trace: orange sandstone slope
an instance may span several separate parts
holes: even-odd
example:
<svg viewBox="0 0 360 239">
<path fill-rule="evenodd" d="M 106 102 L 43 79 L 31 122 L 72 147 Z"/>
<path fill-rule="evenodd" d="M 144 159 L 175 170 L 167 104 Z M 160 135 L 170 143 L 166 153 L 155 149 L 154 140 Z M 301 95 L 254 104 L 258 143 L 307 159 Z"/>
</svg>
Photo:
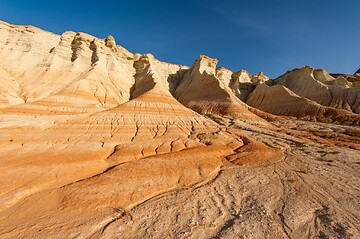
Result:
<svg viewBox="0 0 360 239">
<path fill-rule="evenodd" d="M 143 56 L 136 62 L 137 70 L 133 92 L 133 99 L 119 106 L 91 115 L 85 114 L 60 120 L 53 125 L 3 128 L 3 134 L 1 155 L 3 159 L 0 163 L 3 169 L 7 168 L 7 172 L 1 175 L 1 181 L 4 185 L 1 189 L 1 207 L 9 207 L 18 200 L 34 192 L 49 187 L 58 186 L 102 171 L 115 165 L 130 161 L 155 155 L 171 153 L 185 149 L 205 145 L 206 137 L 200 139 L 195 136 L 199 133 L 214 133 L 220 130 L 218 126 L 196 113 L 186 108 L 174 99 L 163 81 L 168 77 L 164 71 L 165 77 L 152 70 L 152 59 L 148 62 L 148 56 Z M 234 141 L 235 146 L 242 145 L 241 141 L 230 137 L 225 141 Z M 232 152 L 232 148 L 225 145 L 223 150 Z M 30 170 L 32 165 L 38 165 L 34 170 Z M 22 177 L 16 177 L 21 171 Z M 10 179 L 12 183 L 5 183 Z M 216 152 L 221 154 L 221 149 Z M 15 155 L 14 149 L 18 149 Z"/>
<path fill-rule="evenodd" d="M 206 56 L 200 56 L 189 70 L 186 71 L 181 81 L 174 94 L 177 100 L 186 106 L 202 114 L 214 114 L 227 115 L 246 121 L 254 123 L 266 124 L 266 122 L 248 110 L 249 107 L 233 94 L 233 93 L 227 82 L 219 78 L 216 74 L 216 65 L 218 61 L 215 59 L 210 58 Z"/>
<path fill-rule="evenodd" d="M 100 232 L 101 228 L 89 230 L 89 226 L 86 221 L 108 220 L 103 215 L 112 212 L 112 207 L 130 207 L 161 193 L 174 189 L 191 185 L 213 178 L 227 162 L 226 157 L 232 155 L 236 163 L 241 162 L 236 150 L 246 144 L 250 147 L 245 153 L 258 150 L 274 152 L 274 158 L 278 157 L 277 151 L 249 139 L 240 133 L 234 134 L 199 114 L 185 107 L 172 96 L 183 77 L 181 71 L 186 71 L 188 67 L 160 62 L 149 54 L 124 57 L 117 54 L 120 48 L 109 44 L 109 38 L 104 40 L 94 39 L 86 34 L 74 34 L 71 44 L 65 45 L 63 38 L 59 39 L 62 50 L 57 50 L 57 45 L 48 53 L 38 57 L 47 62 L 50 53 L 56 55 L 71 50 L 74 54 L 67 54 L 55 68 L 32 63 L 29 73 L 19 74 L 12 73 L 21 90 L 17 96 L 25 102 L 18 104 L 9 103 L 1 108 L 3 119 L 16 115 L 25 120 L 32 114 L 42 119 L 43 124 L 30 123 L 18 126 L 14 124 L 1 128 L 0 170 L 4 172 L 0 176 L 0 219 L 1 223 L 0 234 L 7 237 L 18 235 L 36 236 L 38 232 L 33 226 L 46 227 L 50 224 L 56 224 L 54 232 L 67 234 L 74 230 L 83 230 L 83 235 Z M 20 28 L 23 34 L 37 34 L 35 32 Z M 54 221 L 42 219 L 44 215 L 53 215 Z M 46 206 L 36 203 L 40 200 L 45 200 L 50 203 Z M 123 98 L 109 97 L 115 92 Z M 11 214 L 16 221 L 5 219 Z M 61 115 L 61 118 L 54 118 L 53 114 Z M 52 81 L 56 90 L 46 80 Z M 17 28 L 4 24 L 12 29 Z M 20 205 L 26 206 L 25 211 Z M 7 230 L 15 227 L 14 231 Z M 7 59 L 4 53 L 5 63 Z M 36 76 L 37 81 L 32 80 Z"/>
<path fill-rule="evenodd" d="M 325 232 L 329 236 L 357 234 L 356 206 L 347 195 L 358 195 L 358 185 L 345 185 L 336 177 L 353 179 L 359 176 L 350 164 L 357 166 L 355 152 L 338 148 L 336 153 L 308 139 L 283 134 L 273 126 L 251 112 L 255 110 L 242 101 L 253 99 L 258 92 L 267 95 L 260 90 L 269 79 L 261 73 L 253 76 L 243 71 L 233 73 L 225 68 L 216 68 L 217 60 L 201 55 L 192 67 L 162 62 L 150 54 L 134 54 L 119 46 L 111 36 L 99 39 L 84 33 L 65 32 L 60 36 L 29 26 L 16 26 L 0 21 L 0 238 L 91 238 L 108 237 L 142 238 L 155 235 L 160 238 L 185 236 L 214 238 L 230 232 L 229 238 L 239 235 L 261 237 L 270 233 L 270 237 L 297 237 L 306 229 L 312 237 Z M 319 120 L 333 112 L 314 102 L 301 97 L 282 86 L 272 86 L 271 90 L 281 87 L 280 94 L 298 107 L 306 106 L 310 111 L 304 111 Z M 324 196 L 328 191 L 347 202 L 343 208 L 329 196 Z M 351 162 L 336 161 L 336 167 L 331 166 L 337 152 Z M 253 106 L 269 111 L 274 110 L 263 101 Z M 322 222 L 323 215 L 332 216 L 331 225 Z M 266 101 L 279 105 L 279 98 L 265 97 Z M 342 185 L 341 191 L 336 187 L 329 187 L 329 183 Z M 165 210 L 166 219 L 160 219 L 160 210 Z M 293 115 L 282 109 L 275 114 Z M 327 163 L 325 170 L 318 169 L 321 162 Z M 305 155 L 302 148 L 306 143 L 310 143 Z M 251 224 L 238 227 L 238 222 Z M 163 207 L 165 201 L 174 205 Z M 153 226 L 158 222 L 162 224 L 160 228 Z M 294 201 L 303 201 L 300 207 Z M 315 159 L 329 156 L 323 161 Z M 162 209 L 154 206 L 158 202 Z M 263 116 L 267 113 L 256 111 Z M 247 129 L 246 133 L 238 128 Z M 182 203 L 174 204 L 179 199 Z"/>
</svg>

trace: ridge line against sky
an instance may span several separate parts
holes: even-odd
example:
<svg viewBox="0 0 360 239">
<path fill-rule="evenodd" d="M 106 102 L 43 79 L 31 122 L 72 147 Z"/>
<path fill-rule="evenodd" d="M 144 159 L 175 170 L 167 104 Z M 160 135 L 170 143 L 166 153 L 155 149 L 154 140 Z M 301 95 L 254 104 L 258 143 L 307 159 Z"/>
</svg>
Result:
<svg viewBox="0 0 360 239">
<path fill-rule="evenodd" d="M 262 0 L 244 1 L 224 0 L 220 2 L 213 0 L 203 1 L 197 0 L 151 1 L 139 0 L 135 2 L 121 1 L 110 1 L 102 2 L 91 0 L 86 1 L 2 0 L 0 4 L 0 19 L 13 24 L 32 25 L 59 34 L 67 30 L 80 31 L 102 38 L 113 34 L 118 44 L 133 52 L 150 53 L 160 60 L 180 64 L 191 65 L 201 53 L 219 59 L 219 65 L 234 71 L 245 69 L 252 74 L 262 71 L 274 78 L 291 69 L 309 65 L 315 68 L 322 68 L 333 73 L 354 73 L 360 66 L 358 58 L 360 54 L 360 21 L 355 10 L 360 8 L 360 1 L 354 0 L 335 1 L 315 0 L 292 1 L 278 0 L 268 1 Z"/>
</svg>

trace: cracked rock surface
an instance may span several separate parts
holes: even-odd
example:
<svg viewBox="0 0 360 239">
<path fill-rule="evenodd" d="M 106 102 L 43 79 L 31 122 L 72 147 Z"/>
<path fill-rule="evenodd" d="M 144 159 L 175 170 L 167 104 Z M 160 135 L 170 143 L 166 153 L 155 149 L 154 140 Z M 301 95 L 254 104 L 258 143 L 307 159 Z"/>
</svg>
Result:
<svg viewBox="0 0 360 239">
<path fill-rule="evenodd" d="M 0 21 L 0 238 L 360 238 L 360 148 L 358 75 L 333 74 L 307 67 L 291 71 L 273 81 L 261 72 L 253 76 L 244 70 L 233 72 L 223 67 L 216 68 L 217 60 L 206 56 L 200 56 L 191 67 L 158 61 L 152 54 L 133 54 L 117 44 L 121 39 L 116 40 L 111 36 L 101 39 L 82 33 L 68 32 L 58 35 L 30 26 L 17 26 Z"/>
</svg>

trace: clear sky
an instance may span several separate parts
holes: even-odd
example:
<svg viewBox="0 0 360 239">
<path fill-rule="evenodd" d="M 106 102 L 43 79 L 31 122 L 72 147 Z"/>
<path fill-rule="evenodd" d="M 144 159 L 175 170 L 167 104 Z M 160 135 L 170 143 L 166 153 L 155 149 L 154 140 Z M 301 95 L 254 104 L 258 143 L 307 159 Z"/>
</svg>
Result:
<svg viewBox="0 0 360 239">
<path fill-rule="evenodd" d="M 67 0 L 0 0 L 0 19 L 9 23 L 33 25 L 60 34 L 66 30 L 81 31 L 102 38 L 112 34 L 118 43 L 132 52 L 151 53 L 160 60 L 188 65 L 192 64 L 201 53 L 219 59 L 219 65 L 234 70 L 245 69 L 254 74 L 261 71 L 272 77 L 276 77 L 293 68 L 310 65 L 316 68 L 323 68 L 330 72 L 353 73 L 360 67 L 360 0 L 203 0 L 160 0 L 156 1 L 134 0 L 121 1 Z"/>
</svg>

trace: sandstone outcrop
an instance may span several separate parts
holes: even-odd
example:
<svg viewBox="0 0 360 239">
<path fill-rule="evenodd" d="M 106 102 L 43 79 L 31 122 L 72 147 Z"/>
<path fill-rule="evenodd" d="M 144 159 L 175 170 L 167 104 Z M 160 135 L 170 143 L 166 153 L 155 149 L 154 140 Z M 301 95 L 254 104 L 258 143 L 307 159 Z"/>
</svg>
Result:
<svg viewBox="0 0 360 239">
<path fill-rule="evenodd" d="M 24 112 L 66 114 L 85 112 L 91 112 L 116 106 L 129 100 L 130 96 L 130 89 L 134 82 L 133 76 L 135 72 L 133 67 L 132 54 L 121 47 L 115 45 L 113 38 L 97 39 L 84 33 L 65 32 L 60 36 L 31 27 L 16 27 L 2 22 L 0 26 L 1 40 L 0 58 L 5 59 L 0 62 L 1 74 L 5 79 L 3 85 L 7 88 L 2 93 L 8 92 L 4 97 L 8 100 L 1 105 L 6 107 L 3 111 Z"/>
<path fill-rule="evenodd" d="M 331 76 L 323 70 L 315 70 L 308 66 L 301 68 L 292 70 L 281 76 L 273 81 L 273 85 L 283 85 L 295 93 L 300 96 L 316 102 L 324 106 L 328 106 L 339 109 L 344 109 L 359 114 L 360 112 L 360 99 L 359 88 L 356 87 L 344 77 L 340 75 L 335 78 Z"/>
<path fill-rule="evenodd" d="M 221 68 L 216 69 L 216 76 L 230 88 L 233 92 L 241 101 L 245 102 L 250 93 L 255 89 L 256 85 L 268 82 L 270 79 L 269 77 L 265 76 L 263 72 L 259 72 L 258 74 L 253 75 L 249 74 L 246 70 L 242 70 L 235 72 L 233 72 L 223 67 L 219 67 Z"/>
<path fill-rule="evenodd" d="M 133 55 L 117 45 L 112 37 L 98 39 L 83 33 L 65 32 L 60 38 L 48 33 L 57 40 L 46 45 L 49 50 L 40 55 L 29 53 L 36 56 L 29 69 L 19 68 L 17 73 L 10 69 L 12 59 L 5 53 L 14 47 L 21 59 L 21 48 L 6 42 L 1 50 L 3 61 L 1 67 L 12 74 L 0 79 L 6 83 L 11 83 L 12 77 L 22 91 L 19 95 L 20 104 L 11 98 L 12 94 L 3 90 L 8 100 L 1 110 L 5 125 L 2 129 L 0 143 L 2 145 L 0 167 L 3 172 L 0 177 L 0 211 L 11 212 L 7 210 L 31 195 L 41 195 L 42 191 L 51 190 L 51 208 L 39 208 L 39 213 L 59 213 L 56 220 L 69 226 L 69 216 L 75 213 L 79 214 L 78 223 L 82 224 L 90 218 L 88 213 L 83 214 L 84 210 L 92 214 L 93 221 L 98 215 L 99 204 L 105 203 L 103 208 L 134 205 L 165 191 L 193 185 L 216 175 L 224 164 L 224 158 L 228 155 L 236 155 L 239 147 L 253 143 L 243 142 L 242 138 L 224 131 L 215 123 L 179 103 L 173 96 L 188 67 L 158 61 L 151 54 L 141 55 L 137 54 Z M 5 231 L 16 221 L 6 221 L 1 219 L 1 235 L 12 236 Z M 100 200 L 95 202 L 92 193 L 88 194 L 86 190 L 96 190 Z M 116 194 L 106 188 L 115 183 L 119 186 Z M 28 35 L 40 33 L 45 34 L 41 29 L 34 33 L 25 28 L 22 33 Z M 17 116 L 20 120 L 10 124 L 4 120 Z M 3 23 L 2 30 L 7 31 L 16 27 Z M 84 194 L 80 197 L 79 182 L 83 185 Z M 90 201 L 81 205 L 80 201 L 87 197 Z M 18 122 L 33 117 L 27 124 Z M 45 222 L 39 218 L 34 220 L 40 225 Z M 27 225 L 28 217 L 25 215 L 23 223 Z M 37 45 L 29 37 L 30 44 Z M 113 182 L 108 180 L 109 176 L 114 178 Z M 62 116 L 56 118 L 53 114 Z M 145 183 L 149 179 L 151 183 Z"/>
<path fill-rule="evenodd" d="M 253 107 L 275 115 L 290 116 L 296 117 L 300 119 L 324 122 L 354 125 L 360 125 L 360 115 L 354 114 L 345 110 L 335 109 L 335 108 L 323 106 L 315 102 L 297 95 L 286 87 L 282 85 L 267 86 L 266 84 L 259 84 L 249 97 L 246 103 Z"/>
<path fill-rule="evenodd" d="M 265 123 L 262 119 L 249 111 L 247 106 L 234 95 L 228 85 L 229 80 L 221 80 L 216 74 L 216 70 L 217 60 L 206 56 L 200 56 L 189 70 L 186 71 L 181 81 L 174 94 L 177 100 L 187 107 L 188 107 L 202 114 L 212 114 L 229 115 L 233 117 L 256 122 Z"/>
<path fill-rule="evenodd" d="M 68 32 L 58 35 L 30 26 L 16 26 L 0 21 L 0 238 L 235 238 L 241 236 L 248 238 L 300 238 L 304 237 L 339 238 L 359 238 L 359 179 L 360 143 L 358 128 L 344 125 L 359 126 L 359 116 L 356 112 L 358 91 L 356 75 L 330 75 L 322 70 L 313 70 L 309 67 L 292 71 L 273 81 L 261 73 L 252 76 L 245 70 L 233 72 L 223 67 L 216 68 L 217 60 L 201 55 L 192 67 L 159 61 L 151 54 L 132 53 L 117 44 L 113 36 L 102 39 L 83 33 Z M 314 121 L 333 122 L 338 124 L 323 124 Z M 341 99 L 337 109 L 326 105 L 338 104 Z M 269 113 L 285 116 L 274 116 Z"/>
<path fill-rule="evenodd" d="M 162 88 L 171 95 L 174 94 L 176 89 L 180 82 L 180 81 L 188 67 L 180 65 L 173 64 L 162 62 L 156 59 L 153 55 L 149 54 L 144 54 L 146 55 L 139 56 L 137 60 L 135 60 L 134 64 L 135 70 L 136 68 L 135 83 L 132 89 L 132 97 L 136 97 L 151 86 L 149 82 L 145 82 L 148 77 L 152 78 L 156 81 L 153 83 Z"/>
<path fill-rule="evenodd" d="M 251 75 L 246 71 L 244 70 L 240 70 L 240 71 L 233 73 L 231 79 L 229 86 L 237 97 L 244 102 L 245 102 L 249 94 L 253 91 L 255 86 L 253 84 Z"/>
</svg>

